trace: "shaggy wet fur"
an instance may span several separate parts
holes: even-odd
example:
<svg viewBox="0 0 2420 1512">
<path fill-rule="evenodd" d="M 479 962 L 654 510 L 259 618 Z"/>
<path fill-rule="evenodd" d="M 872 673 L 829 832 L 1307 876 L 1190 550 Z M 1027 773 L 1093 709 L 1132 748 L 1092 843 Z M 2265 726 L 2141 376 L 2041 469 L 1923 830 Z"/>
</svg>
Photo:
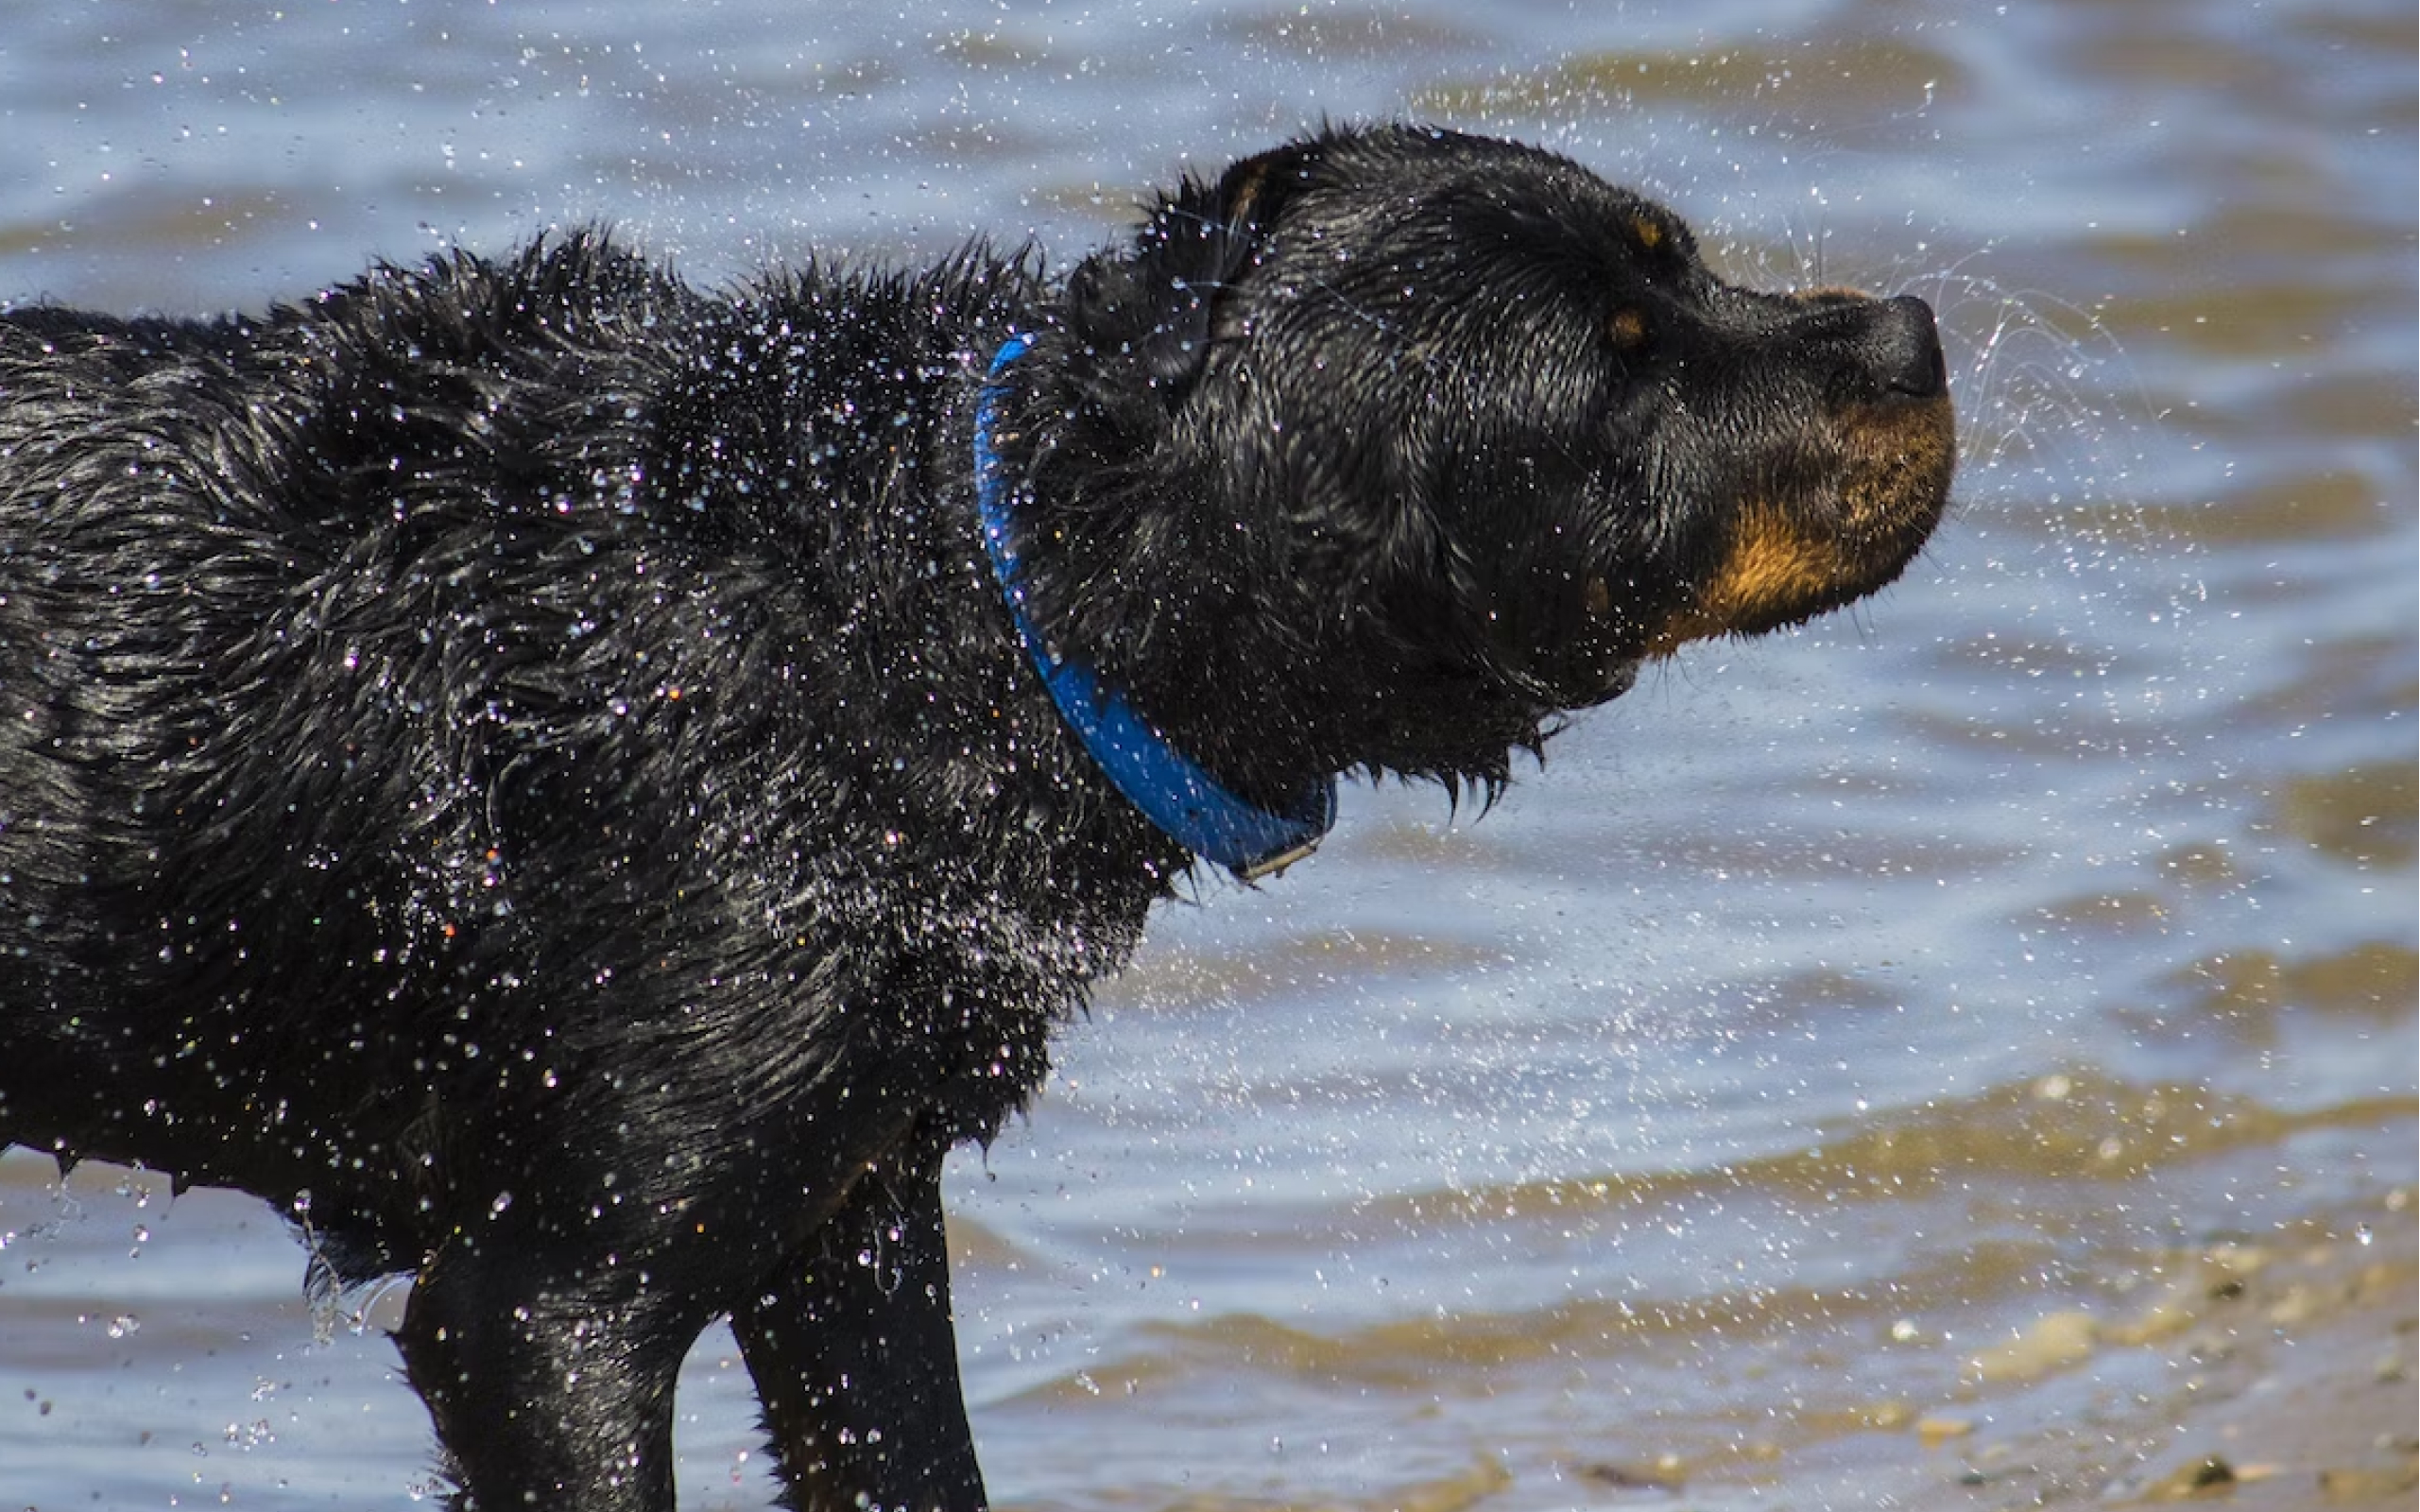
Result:
<svg viewBox="0 0 2420 1512">
<path fill-rule="evenodd" d="M 1951 422 L 1931 315 L 1918 301 L 1753 293 L 1714 279 L 1671 214 L 1544 151 L 1420 129 L 1324 131 L 1164 197 L 1136 236 L 1051 282 L 1032 259 L 975 251 L 926 272 L 847 276 L 814 268 L 708 294 L 591 234 L 369 276 L 257 318 L 184 322 L 19 307 L 0 327 L 0 1138 L 252 1191 L 295 1215 L 339 1277 L 416 1276 L 399 1344 L 470 1505 L 669 1508 L 675 1367 L 710 1319 L 732 1318 L 795 1504 L 969 1509 L 984 1499 L 955 1375 L 936 1173 L 953 1142 L 990 1138 L 1043 1077 L 1048 1034 L 1125 954 L 1192 858 L 1109 785 L 1042 690 L 977 536 L 972 420 L 990 357 L 1013 330 L 1036 343 L 1002 375 L 997 435 L 1034 621 L 1241 797 L 1272 803 L 1332 773 L 1397 774 L 1492 790 L 1562 711 L 1604 701 L 1687 639 L 1771 628 L 1841 606 L 1894 578 L 1938 520 L 1951 471 Z"/>
</svg>

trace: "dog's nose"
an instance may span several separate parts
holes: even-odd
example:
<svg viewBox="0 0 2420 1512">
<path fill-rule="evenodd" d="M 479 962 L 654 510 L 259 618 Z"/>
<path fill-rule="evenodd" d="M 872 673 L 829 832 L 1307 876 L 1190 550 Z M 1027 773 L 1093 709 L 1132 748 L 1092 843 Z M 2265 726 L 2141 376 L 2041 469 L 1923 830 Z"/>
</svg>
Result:
<svg viewBox="0 0 2420 1512">
<path fill-rule="evenodd" d="M 1925 301 L 1912 296 L 1902 296 L 1878 301 L 1866 307 L 1864 328 L 1853 340 L 1853 350 L 1870 376 L 1885 393 L 1919 399 L 1936 398 L 1946 390 L 1946 364 L 1933 312 Z"/>
</svg>

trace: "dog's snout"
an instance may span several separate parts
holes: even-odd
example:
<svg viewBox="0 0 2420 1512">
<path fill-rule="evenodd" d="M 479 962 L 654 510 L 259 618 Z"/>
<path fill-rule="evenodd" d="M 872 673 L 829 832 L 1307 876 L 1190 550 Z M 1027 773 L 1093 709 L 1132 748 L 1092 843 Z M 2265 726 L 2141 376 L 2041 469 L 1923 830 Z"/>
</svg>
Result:
<svg viewBox="0 0 2420 1512">
<path fill-rule="evenodd" d="M 1866 318 L 1852 346 L 1864 370 L 1884 392 L 1918 399 L 1938 398 L 1947 388 L 1945 358 L 1933 312 L 1925 301 L 1912 296 L 1902 296 L 1878 301 L 1864 308 Z"/>
</svg>

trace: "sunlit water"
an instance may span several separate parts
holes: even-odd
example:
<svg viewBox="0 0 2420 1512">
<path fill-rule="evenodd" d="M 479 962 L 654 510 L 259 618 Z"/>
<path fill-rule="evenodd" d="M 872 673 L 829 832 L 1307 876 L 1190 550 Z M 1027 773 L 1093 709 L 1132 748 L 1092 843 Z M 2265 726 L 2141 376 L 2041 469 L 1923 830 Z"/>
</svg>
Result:
<svg viewBox="0 0 2420 1512">
<path fill-rule="evenodd" d="M 1352 792 L 1330 847 L 1261 892 L 1209 884 L 1065 1042 L 1032 1120 L 953 1171 L 962 1343 L 979 1441 L 999 1500 L 1031 1507 L 1565 1505 L 1621 1495 L 1616 1473 L 1686 1480 L 1691 1507 L 1918 1505 L 2014 1434 L 2153 1385 L 2125 1332 L 2213 1252 L 2410 1226 L 2414 1163 L 2414 24 L 2409 6 L 1706 1 L 1687 5 L 918 7 L 885 15 L 763 1 L 469 6 L 72 0 L 11 12 L 0 32 L 0 298 L 188 312 L 250 305 L 455 243 L 493 249 L 548 225 L 602 217 L 708 282 L 812 248 L 930 256 L 978 232 L 1073 255 L 1114 232 L 1138 194 L 1329 115 L 1409 114 L 1542 139 L 1673 202 L 1743 277 L 1860 283 L 1925 294 L 1944 314 L 1968 455 L 1954 519 L 1904 583 L 1847 617 L 1755 645 L 1700 647 L 1565 734 L 1493 813 L 1454 815 L 1433 791 Z M 252 1201 L 91 1170 L 59 1194 L 47 1160 L 0 1161 L 0 1490 L 14 1504 L 399 1505 L 429 1484 L 426 1420 L 376 1329 L 309 1310 L 288 1227 Z M 719 1332 L 691 1361 L 680 1433 L 689 1505 L 763 1504 L 746 1376 Z M 1984 1429 L 1931 1456 L 1875 1447 L 1936 1411 Z"/>
</svg>

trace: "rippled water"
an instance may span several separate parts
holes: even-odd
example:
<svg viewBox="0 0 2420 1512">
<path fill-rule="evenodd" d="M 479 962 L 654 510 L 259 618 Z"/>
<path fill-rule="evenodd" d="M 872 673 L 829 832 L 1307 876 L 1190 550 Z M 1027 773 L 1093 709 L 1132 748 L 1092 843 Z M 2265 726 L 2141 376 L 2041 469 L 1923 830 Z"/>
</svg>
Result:
<svg viewBox="0 0 2420 1512">
<path fill-rule="evenodd" d="M 1323 115 L 1409 114 L 1543 139 L 1672 201 L 1742 274 L 1908 288 L 1942 309 L 1967 446 L 1957 514 L 1906 582 L 1848 617 L 1758 644 L 1701 648 L 1552 744 L 1549 762 L 1484 819 L 1424 791 L 1353 792 L 1331 847 L 1261 892 L 1217 885 L 1163 918 L 1145 960 L 1063 1044 L 1060 1070 L 1032 1121 L 953 1176 L 962 1339 L 979 1440 L 1000 1501 L 1031 1507 L 1622 1505 L 1680 1481 L 1691 1507 L 1931 1505 L 1947 1486 L 2029 1505 L 2042 1486 L 1991 1478 L 1994 1438 L 2068 1433 L 2100 1486 L 2143 1452 L 2106 1424 L 2162 1387 L 2161 1320 L 2221 1257 L 2412 1228 L 2415 1034 L 2415 35 L 2409 5 L 1805 0 L 1794 4 L 918 6 L 900 15 L 778 4 L 241 5 L 223 0 L 72 0 L 10 14 L 0 46 L 0 297 L 189 312 L 252 304 L 457 241 L 490 249 L 550 223 L 604 216 L 706 280 L 815 246 L 897 256 L 1035 233 L 1069 261 L 1180 164 L 1210 166 Z M 299 1249 L 266 1208 L 97 1170 L 57 1195 L 46 1160 L 0 1160 L 0 1495 L 40 1504 L 395 1505 L 426 1481 L 426 1422 L 377 1332 L 308 1314 Z M 763 1503 L 745 1376 L 719 1334 L 692 1362 L 680 1445 L 688 1505 Z"/>
</svg>

